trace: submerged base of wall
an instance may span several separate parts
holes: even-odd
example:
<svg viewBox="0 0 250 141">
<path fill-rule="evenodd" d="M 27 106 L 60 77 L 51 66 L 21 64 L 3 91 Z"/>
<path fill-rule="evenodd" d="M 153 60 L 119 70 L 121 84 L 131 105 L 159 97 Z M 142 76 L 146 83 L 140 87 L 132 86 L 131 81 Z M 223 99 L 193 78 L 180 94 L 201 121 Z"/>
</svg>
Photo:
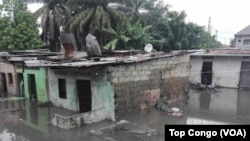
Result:
<svg viewBox="0 0 250 141">
<path fill-rule="evenodd" d="M 106 111 L 103 107 L 102 109 L 100 109 L 84 113 L 82 113 L 75 115 L 67 117 L 58 114 L 54 114 L 54 115 L 51 121 L 53 125 L 67 130 L 79 127 L 83 125 L 89 124 L 101 121 L 107 119 L 106 115 Z"/>
</svg>

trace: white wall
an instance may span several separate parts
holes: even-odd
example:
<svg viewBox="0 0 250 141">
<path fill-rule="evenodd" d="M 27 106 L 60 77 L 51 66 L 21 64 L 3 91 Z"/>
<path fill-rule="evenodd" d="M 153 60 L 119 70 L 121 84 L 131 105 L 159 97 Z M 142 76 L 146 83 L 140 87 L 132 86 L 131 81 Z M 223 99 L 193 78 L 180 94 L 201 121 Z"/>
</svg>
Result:
<svg viewBox="0 0 250 141">
<path fill-rule="evenodd" d="M 236 44 L 236 48 L 249 49 L 250 49 L 250 45 L 246 45 L 242 44 L 244 43 L 244 40 L 250 40 L 250 36 L 244 36 L 240 37 L 236 37 L 235 42 L 236 42 L 235 46 Z"/>
<path fill-rule="evenodd" d="M 227 57 L 223 56 L 225 57 L 214 57 L 214 59 L 208 60 L 202 59 L 202 57 L 191 57 L 191 63 L 190 61 L 191 66 L 190 71 L 190 83 L 201 83 L 201 77 L 202 65 L 203 61 L 212 61 L 213 63 L 213 80 L 215 84 L 216 85 L 224 87 L 234 88 L 238 88 L 240 73 L 242 57 Z"/>
</svg>

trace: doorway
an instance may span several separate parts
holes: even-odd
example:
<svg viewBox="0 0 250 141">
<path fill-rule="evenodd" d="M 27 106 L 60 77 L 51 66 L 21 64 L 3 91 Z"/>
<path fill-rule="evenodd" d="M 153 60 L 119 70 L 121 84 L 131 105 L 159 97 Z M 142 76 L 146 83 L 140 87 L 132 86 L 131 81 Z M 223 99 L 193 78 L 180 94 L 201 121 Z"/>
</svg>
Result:
<svg viewBox="0 0 250 141">
<path fill-rule="evenodd" d="M 250 62 L 242 62 L 241 64 L 240 79 L 240 87 L 247 89 L 250 89 Z"/>
<path fill-rule="evenodd" d="M 79 111 L 82 112 L 87 112 L 91 111 L 92 106 L 90 105 L 92 105 L 92 101 L 91 86 L 91 82 L 88 80 L 78 80 L 76 81 L 77 85 L 77 92 L 79 100 Z"/>
<path fill-rule="evenodd" d="M 35 79 L 35 75 L 33 74 L 29 74 L 28 77 L 29 91 L 30 97 L 29 98 L 34 100 L 37 99 L 36 83 Z"/>
<path fill-rule="evenodd" d="M 20 96 L 24 96 L 24 87 L 23 74 L 21 73 L 17 73 L 17 87 L 18 93 Z"/>
<path fill-rule="evenodd" d="M 201 83 L 205 85 L 211 85 L 212 83 L 212 70 L 213 62 L 203 62 L 202 69 L 201 79 Z"/>
<path fill-rule="evenodd" d="M 2 89 L 3 94 L 2 95 L 3 97 L 7 96 L 7 84 L 6 77 L 5 73 L 1 73 L 1 77 Z"/>
</svg>

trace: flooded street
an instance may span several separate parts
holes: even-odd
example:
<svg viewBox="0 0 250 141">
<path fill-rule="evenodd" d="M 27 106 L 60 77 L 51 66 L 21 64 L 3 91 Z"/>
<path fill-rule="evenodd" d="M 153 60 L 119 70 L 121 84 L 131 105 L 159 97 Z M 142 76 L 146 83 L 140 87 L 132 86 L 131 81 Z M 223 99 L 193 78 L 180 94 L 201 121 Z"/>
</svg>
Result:
<svg viewBox="0 0 250 141">
<path fill-rule="evenodd" d="M 183 117 L 174 117 L 166 114 L 156 109 L 154 109 L 147 111 L 136 112 L 118 116 L 116 121 L 125 120 L 142 126 L 146 126 L 151 128 L 157 130 L 157 135 L 145 134 L 136 134 L 120 131 L 122 130 L 114 130 L 106 131 L 105 135 L 122 141 L 129 140 L 164 140 L 164 126 L 170 124 L 250 124 L 250 96 L 249 91 L 239 91 L 235 89 L 218 89 L 218 91 L 214 93 L 203 91 L 190 90 L 188 101 L 184 104 L 182 104 L 178 107 L 183 111 Z M 76 141 L 84 140 L 95 141 L 101 141 L 106 139 L 101 136 L 94 135 L 89 132 L 92 130 L 96 130 L 116 123 L 115 122 L 105 121 L 94 124 L 83 126 L 79 128 L 68 130 L 61 129 L 50 124 L 50 120 L 53 114 L 64 110 L 53 106 L 43 105 L 37 106 L 35 102 L 27 100 L 11 100 L 1 99 L 0 104 L 0 141 L 42 141 L 46 140 L 61 141 L 69 141 L 67 140 Z"/>
</svg>

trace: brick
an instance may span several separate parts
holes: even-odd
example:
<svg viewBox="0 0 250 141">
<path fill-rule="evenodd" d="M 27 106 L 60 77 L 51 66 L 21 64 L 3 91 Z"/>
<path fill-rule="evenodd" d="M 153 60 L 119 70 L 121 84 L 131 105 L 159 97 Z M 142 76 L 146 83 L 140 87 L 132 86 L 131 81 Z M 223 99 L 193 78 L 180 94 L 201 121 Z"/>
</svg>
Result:
<svg viewBox="0 0 250 141">
<path fill-rule="evenodd" d="M 144 65 L 143 68 L 143 70 L 149 70 L 149 66 L 148 65 Z"/>
<path fill-rule="evenodd" d="M 119 69 L 117 70 L 122 71 L 126 71 L 126 66 L 119 66 Z"/>
<path fill-rule="evenodd" d="M 135 69 L 135 65 L 131 65 L 128 67 L 129 71 L 134 71 Z"/>
<path fill-rule="evenodd" d="M 142 70 L 143 66 L 142 68 L 142 65 L 138 64 L 140 65 L 136 65 L 135 68 L 137 71 Z"/>
<path fill-rule="evenodd" d="M 132 71 L 126 71 L 124 72 L 123 73 L 123 77 L 128 77 L 132 75 L 131 72 Z"/>
<path fill-rule="evenodd" d="M 112 72 L 114 72 L 119 71 L 119 67 L 115 67 L 109 66 L 107 70 L 107 71 Z"/>
<path fill-rule="evenodd" d="M 132 71 L 131 75 L 134 76 L 138 76 L 138 71 Z"/>
<path fill-rule="evenodd" d="M 114 83 L 118 83 L 119 82 L 119 78 L 113 78 L 112 81 Z"/>
</svg>

